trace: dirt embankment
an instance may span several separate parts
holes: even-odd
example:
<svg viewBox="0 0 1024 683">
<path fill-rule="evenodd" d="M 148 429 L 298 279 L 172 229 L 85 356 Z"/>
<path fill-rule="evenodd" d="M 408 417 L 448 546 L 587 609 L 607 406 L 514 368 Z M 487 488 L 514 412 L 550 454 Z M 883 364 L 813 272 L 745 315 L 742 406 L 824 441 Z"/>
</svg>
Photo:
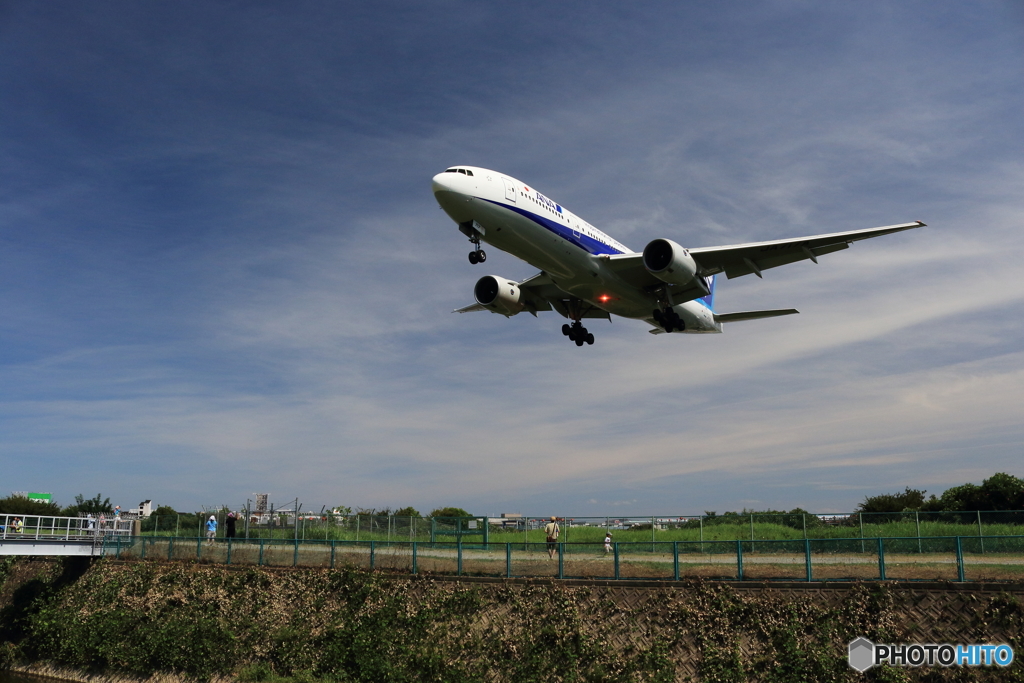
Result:
<svg viewBox="0 0 1024 683">
<path fill-rule="evenodd" d="M 1024 587 L 857 583 L 803 586 L 740 585 L 699 581 L 648 585 L 606 582 L 510 581 L 465 581 L 375 573 L 352 569 L 270 569 L 142 562 L 22 562 L 4 564 L 0 589 L 0 655 L 7 666 L 32 664 L 53 673 L 67 671 L 144 680 L 156 675 L 196 679 L 378 681 L 727 681 L 864 681 L 846 665 L 846 644 L 860 635 L 877 642 L 1007 642 L 1024 653 Z M 890 680 L 1008 680 L 1006 670 L 911 669 L 892 672 Z"/>
</svg>

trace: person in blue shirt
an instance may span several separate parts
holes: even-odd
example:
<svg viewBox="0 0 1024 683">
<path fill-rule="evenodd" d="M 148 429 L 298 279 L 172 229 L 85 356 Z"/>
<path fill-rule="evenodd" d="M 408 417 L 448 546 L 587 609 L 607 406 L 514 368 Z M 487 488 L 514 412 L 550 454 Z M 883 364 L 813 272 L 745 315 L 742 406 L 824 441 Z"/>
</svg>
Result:
<svg viewBox="0 0 1024 683">
<path fill-rule="evenodd" d="M 206 535 L 209 542 L 213 543 L 216 536 L 217 524 L 216 517 L 212 514 L 206 524 Z"/>
</svg>

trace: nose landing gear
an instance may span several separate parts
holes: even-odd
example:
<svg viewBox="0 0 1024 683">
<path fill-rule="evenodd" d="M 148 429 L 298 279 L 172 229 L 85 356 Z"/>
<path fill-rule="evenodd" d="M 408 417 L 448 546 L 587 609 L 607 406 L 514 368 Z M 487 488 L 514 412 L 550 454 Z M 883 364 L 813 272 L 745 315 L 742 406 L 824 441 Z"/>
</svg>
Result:
<svg viewBox="0 0 1024 683">
<path fill-rule="evenodd" d="M 562 329 L 562 333 L 566 336 L 578 346 L 582 346 L 585 343 L 589 345 L 593 345 L 595 339 L 594 335 L 587 330 L 579 321 L 574 321 L 571 326 L 568 324 L 563 324 Z"/>
<path fill-rule="evenodd" d="M 479 236 L 475 235 L 469 239 L 475 246 L 475 250 L 469 253 L 468 257 L 471 264 L 482 263 L 486 261 L 486 255 L 485 251 L 481 249 Z"/>
<path fill-rule="evenodd" d="M 663 328 L 668 334 L 676 330 L 685 331 L 685 323 L 674 309 L 670 308 L 663 309 L 655 309 L 651 315 Z"/>
</svg>

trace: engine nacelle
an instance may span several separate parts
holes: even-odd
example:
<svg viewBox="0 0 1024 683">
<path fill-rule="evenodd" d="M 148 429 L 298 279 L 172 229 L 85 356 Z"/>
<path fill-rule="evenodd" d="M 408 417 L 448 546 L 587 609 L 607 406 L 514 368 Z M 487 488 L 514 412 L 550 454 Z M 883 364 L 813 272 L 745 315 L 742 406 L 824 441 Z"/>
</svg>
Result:
<svg viewBox="0 0 1024 683">
<path fill-rule="evenodd" d="M 518 283 L 498 276 L 488 275 L 479 279 L 474 288 L 474 295 L 477 303 L 492 311 L 508 316 L 515 315 L 523 310 L 525 306 L 521 299 L 521 291 Z"/>
<path fill-rule="evenodd" d="M 671 240 L 663 239 L 655 239 L 646 246 L 643 252 L 643 263 L 646 269 L 654 276 L 667 283 L 679 285 L 686 285 L 693 281 L 698 270 L 698 266 L 687 250 Z"/>
</svg>

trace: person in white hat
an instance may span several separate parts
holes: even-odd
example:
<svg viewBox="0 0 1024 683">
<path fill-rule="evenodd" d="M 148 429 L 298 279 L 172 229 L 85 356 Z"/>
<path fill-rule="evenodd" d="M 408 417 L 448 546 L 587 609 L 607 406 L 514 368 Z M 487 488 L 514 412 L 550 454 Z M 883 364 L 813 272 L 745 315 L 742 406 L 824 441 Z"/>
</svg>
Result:
<svg viewBox="0 0 1024 683">
<path fill-rule="evenodd" d="M 206 535 L 209 542 L 213 543 L 216 536 L 217 526 L 217 521 L 215 516 L 211 515 L 206 523 L 206 528 L 207 530 Z"/>
<path fill-rule="evenodd" d="M 550 560 L 554 558 L 554 554 L 558 551 L 558 539 L 560 531 L 559 525 L 557 523 L 557 517 L 552 516 L 549 523 L 545 526 L 546 542 Z"/>
</svg>

